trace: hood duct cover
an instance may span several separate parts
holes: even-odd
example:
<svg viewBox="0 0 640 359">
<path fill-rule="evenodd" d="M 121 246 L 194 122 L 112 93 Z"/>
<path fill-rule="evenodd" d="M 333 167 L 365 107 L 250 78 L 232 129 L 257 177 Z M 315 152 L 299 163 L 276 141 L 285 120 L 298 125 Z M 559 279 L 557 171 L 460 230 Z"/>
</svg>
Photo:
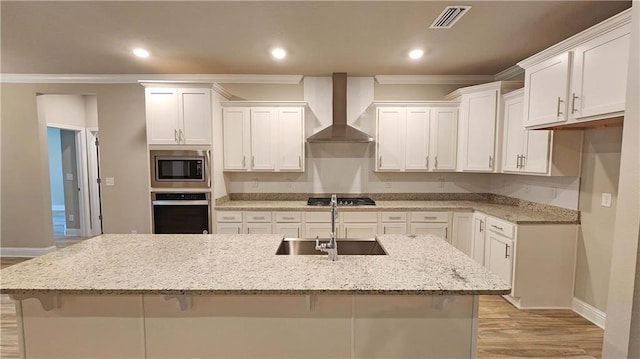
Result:
<svg viewBox="0 0 640 359">
<path fill-rule="evenodd" d="M 332 78 L 333 103 L 332 107 L 333 111 L 333 120 L 332 125 L 311 136 L 306 140 L 310 143 L 368 143 L 373 141 L 373 138 L 367 134 L 351 126 L 347 125 L 347 73 L 333 73 Z"/>
</svg>

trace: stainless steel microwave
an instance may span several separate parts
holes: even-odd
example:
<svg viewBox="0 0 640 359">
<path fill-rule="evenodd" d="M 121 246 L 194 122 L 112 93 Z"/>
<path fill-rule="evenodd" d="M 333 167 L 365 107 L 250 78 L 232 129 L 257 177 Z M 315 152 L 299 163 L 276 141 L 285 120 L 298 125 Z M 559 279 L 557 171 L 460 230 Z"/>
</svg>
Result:
<svg viewBox="0 0 640 359">
<path fill-rule="evenodd" d="M 160 188 L 164 187 L 177 188 L 210 188 L 210 152 L 206 150 L 150 150 L 151 188 Z"/>
</svg>

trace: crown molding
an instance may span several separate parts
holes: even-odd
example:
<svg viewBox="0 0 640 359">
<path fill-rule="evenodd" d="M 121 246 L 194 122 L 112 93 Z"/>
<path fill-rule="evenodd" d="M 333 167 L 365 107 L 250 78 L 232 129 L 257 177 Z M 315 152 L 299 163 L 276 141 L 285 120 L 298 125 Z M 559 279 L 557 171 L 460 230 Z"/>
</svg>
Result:
<svg viewBox="0 0 640 359">
<path fill-rule="evenodd" d="M 465 85 L 483 83 L 494 81 L 494 75 L 376 75 L 375 78 L 378 83 L 382 85 L 418 85 L 449 84 L 460 84 Z"/>
<path fill-rule="evenodd" d="M 514 65 L 498 73 L 494 76 L 494 80 L 497 81 L 504 81 L 512 79 L 524 73 L 524 69 L 518 66 L 518 65 Z"/>
<path fill-rule="evenodd" d="M 203 84 L 224 83 L 271 84 L 299 84 L 303 75 L 270 75 L 248 74 L 32 74 L 10 73 L 2 73 L 0 76 L 0 82 L 5 83 L 82 83 L 105 84 L 124 84 L 145 82 L 146 83 L 162 82 L 183 83 L 199 83 Z"/>
<path fill-rule="evenodd" d="M 497 81 L 494 82 L 461 88 L 454 91 L 446 95 L 445 98 L 447 100 L 456 100 L 461 96 L 465 94 L 478 92 L 490 90 L 500 90 L 503 94 L 514 90 L 523 87 L 524 83 L 521 81 Z"/>
<path fill-rule="evenodd" d="M 220 103 L 222 107 L 239 107 L 260 106 L 307 106 L 308 102 L 306 101 L 221 101 Z"/>
<path fill-rule="evenodd" d="M 526 69 L 536 64 L 560 54 L 568 51 L 590 40 L 610 31 L 631 23 L 631 7 L 571 37 L 548 48 L 539 52 L 532 56 L 517 63 L 521 68 Z"/>
<path fill-rule="evenodd" d="M 233 94 L 225 89 L 217 83 L 214 83 L 212 86 L 212 90 L 219 94 L 220 95 L 227 100 L 230 100 L 233 96 Z"/>
</svg>

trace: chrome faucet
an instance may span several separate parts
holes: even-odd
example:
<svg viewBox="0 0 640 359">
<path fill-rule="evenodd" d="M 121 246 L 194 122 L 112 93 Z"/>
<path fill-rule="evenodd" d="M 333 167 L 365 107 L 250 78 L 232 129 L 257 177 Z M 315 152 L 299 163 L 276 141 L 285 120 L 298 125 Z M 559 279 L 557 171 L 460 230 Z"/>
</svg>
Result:
<svg viewBox="0 0 640 359">
<path fill-rule="evenodd" d="M 331 208 L 330 210 L 331 214 L 331 227 L 330 240 L 328 243 L 324 243 L 320 244 L 318 238 L 316 238 L 316 244 L 315 249 L 324 252 L 328 253 L 329 260 L 333 261 L 337 260 L 337 255 L 336 226 L 336 222 L 338 217 L 337 202 L 337 197 L 335 194 L 331 196 L 331 200 L 330 204 Z"/>
</svg>

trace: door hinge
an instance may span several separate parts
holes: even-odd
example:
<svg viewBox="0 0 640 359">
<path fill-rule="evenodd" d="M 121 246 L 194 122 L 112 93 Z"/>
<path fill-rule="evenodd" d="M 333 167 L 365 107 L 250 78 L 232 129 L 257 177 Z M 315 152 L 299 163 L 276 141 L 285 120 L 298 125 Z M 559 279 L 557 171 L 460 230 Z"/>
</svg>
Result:
<svg viewBox="0 0 640 359">
<path fill-rule="evenodd" d="M 99 140 L 96 138 L 95 142 L 95 146 L 99 146 Z"/>
<path fill-rule="evenodd" d="M 99 178 L 97 178 L 96 181 L 98 184 L 101 184 L 101 179 Z"/>
<path fill-rule="evenodd" d="M 100 220 L 104 219 L 103 218 L 102 215 L 99 215 L 98 218 Z"/>
</svg>

